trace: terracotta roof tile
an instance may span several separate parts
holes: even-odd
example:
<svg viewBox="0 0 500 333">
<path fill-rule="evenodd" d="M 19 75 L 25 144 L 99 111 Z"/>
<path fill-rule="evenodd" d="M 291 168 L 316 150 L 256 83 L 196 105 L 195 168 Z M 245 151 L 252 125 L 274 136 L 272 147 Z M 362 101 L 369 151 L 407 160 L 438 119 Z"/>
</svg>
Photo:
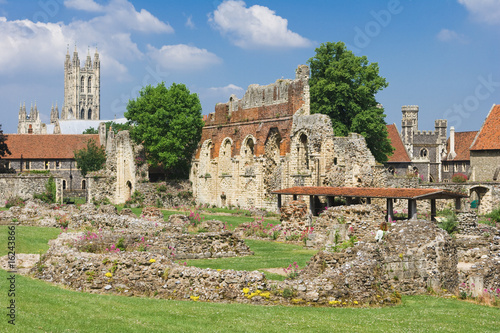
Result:
<svg viewBox="0 0 500 333">
<path fill-rule="evenodd" d="M 500 105 L 497 104 L 493 106 L 488 115 L 475 139 L 472 145 L 471 150 L 500 150 Z"/>
<path fill-rule="evenodd" d="M 84 134 L 76 135 L 38 134 L 8 134 L 7 137 L 6 143 L 12 154 L 4 157 L 4 159 L 20 159 L 22 154 L 23 159 L 70 159 L 74 157 L 74 151 L 86 147 L 88 140 L 92 139 L 98 144 L 100 143 L 99 136 L 95 134 L 82 135 Z"/>
<path fill-rule="evenodd" d="M 393 155 L 388 157 L 388 162 L 411 162 L 411 161 L 405 148 L 395 124 L 387 125 L 388 137 L 390 139 L 392 147 L 394 148 Z"/>
<path fill-rule="evenodd" d="M 451 160 L 458 161 L 470 161 L 470 148 L 472 143 L 478 132 L 479 131 L 470 131 L 468 132 L 455 132 L 455 149 L 456 157 Z M 449 153 L 450 151 L 450 142 L 449 144 L 450 139 L 448 139 L 446 148 Z"/>
<path fill-rule="evenodd" d="M 356 197 L 387 198 L 410 199 L 449 199 L 462 197 L 466 197 L 466 195 L 441 189 L 413 188 L 383 188 L 339 187 L 328 187 L 295 187 L 274 191 L 271 193 L 293 195 L 291 194 L 304 195 L 337 196 Z"/>
</svg>

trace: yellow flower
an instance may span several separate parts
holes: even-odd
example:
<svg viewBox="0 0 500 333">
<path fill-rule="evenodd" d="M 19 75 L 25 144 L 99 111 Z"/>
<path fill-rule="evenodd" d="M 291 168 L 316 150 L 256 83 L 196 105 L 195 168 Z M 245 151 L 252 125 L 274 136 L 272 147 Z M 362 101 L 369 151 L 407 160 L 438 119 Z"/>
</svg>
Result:
<svg viewBox="0 0 500 333">
<path fill-rule="evenodd" d="M 345 305 L 348 303 L 344 302 L 341 304 Z"/>
<path fill-rule="evenodd" d="M 222 269 L 217 269 L 218 272 L 222 271 L 220 270 Z"/>
<path fill-rule="evenodd" d="M 152 258 L 152 259 L 149 260 L 150 263 L 155 263 L 156 261 L 156 260 Z"/>
<path fill-rule="evenodd" d="M 245 293 L 243 294 L 248 294 L 250 290 L 248 289 L 250 288 L 243 288 L 243 290 L 241 290 Z"/>
<path fill-rule="evenodd" d="M 357 305 L 359 303 L 356 301 L 352 302 Z"/>
<path fill-rule="evenodd" d="M 256 290 L 256 294 L 259 295 L 261 292 L 261 290 Z"/>
<path fill-rule="evenodd" d="M 114 275 L 110 272 L 107 272 L 105 275 L 106 277 L 110 278 Z"/>
<path fill-rule="evenodd" d="M 198 301 L 200 297 L 201 296 L 190 296 L 190 299 L 194 301 Z"/>
</svg>

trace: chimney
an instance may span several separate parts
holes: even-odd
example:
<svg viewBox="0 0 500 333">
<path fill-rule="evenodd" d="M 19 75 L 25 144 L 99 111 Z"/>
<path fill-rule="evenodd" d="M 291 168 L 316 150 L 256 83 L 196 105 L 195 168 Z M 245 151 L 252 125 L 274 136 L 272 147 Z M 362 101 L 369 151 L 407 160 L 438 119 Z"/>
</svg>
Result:
<svg viewBox="0 0 500 333">
<path fill-rule="evenodd" d="M 455 146 L 455 130 L 454 126 L 451 126 L 450 131 L 450 151 L 448 155 L 448 159 L 451 160 L 455 158 L 456 157 Z"/>
</svg>

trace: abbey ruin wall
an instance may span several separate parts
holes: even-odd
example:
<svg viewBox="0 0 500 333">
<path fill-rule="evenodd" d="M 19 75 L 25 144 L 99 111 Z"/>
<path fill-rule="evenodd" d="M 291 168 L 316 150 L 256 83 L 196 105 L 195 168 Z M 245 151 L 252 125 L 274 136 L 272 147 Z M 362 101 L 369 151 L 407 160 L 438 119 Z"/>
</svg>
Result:
<svg viewBox="0 0 500 333">
<path fill-rule="evenodd" d="M 295 186 L 336 186 L 336 181 L 346 186 L 373 186 L 380 183 L 380 177 L 384 178 L 384 173 L 377 171 L 376 163 L 362 136 L 355 134 L 345 137 L 335 137 L 330 118 L 321 114 L 310 114 L 309 85 L 309 68 L 301 64 L 296 71 L 296 78 L 292 80 L 279 80 L 267 86 L 251 85 L 241 100 L 232 95 L 228 103 L 217 105 L 215 111 L 207 117 L 200 142 L 192 164 L 190 179 L 193 184 L 193 196 L 197 203 L 224 206 L 256 207 L 271 210 L 277 210 L 277 198 L 272 191 Z"/>
</svg>

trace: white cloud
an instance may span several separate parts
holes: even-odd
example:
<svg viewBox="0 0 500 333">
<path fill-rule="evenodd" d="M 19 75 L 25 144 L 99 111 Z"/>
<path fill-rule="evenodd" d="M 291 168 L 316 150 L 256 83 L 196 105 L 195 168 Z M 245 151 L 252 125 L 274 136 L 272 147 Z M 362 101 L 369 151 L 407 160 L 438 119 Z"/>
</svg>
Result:
<svg viewBox="0 0 500 333">
<path fill-rule="evenodd" d="M 275 14 L 275 12 L 267 7 L 257 5 L 247 8 L 245 2 L 241 1 L 229 0 L 220 4 L 214 12 L 209 15 L 209 22 L 224 35 L 228 35 L 234 44 L 243 48 L 294 47 L 308 47 L 312 45 L 311 41 L 288 29 L 288 21 L 285 19 Z"/>
<path fill-rule="evenodd" d="M 182 44 L 176 45 L 165 45 L 158 49 L 148 44 L 148 56 L 164 68 L 172 70 L 199 70 L 222 62 L 222 60 L 214 54 L 204 49 L 200 49 L 193 46 Z"/>
<path fill-rule="evenodd" d="M 500 24 L 500 0 L 458 0 L 458 2 L 466 7 L 476 20 L 490 24 Z"/>
<path fill-rule="evenodd" d="M 191 29 L 195 29 L 196 28 L 194 22 L 192 20 L 192 15 L 188 17 L 186 21 L 185 26 Z"/>
<path fill-rule="evenodd" d="M 443 28 L 436 36 L 438 40 L 445 42 L 452 42 L 456 41 L 461 43 L 464 44 L 468 43 L 468 42 L 465 36 L 456 32 L 455 31 Z"/>
<path fill-rule="evenodd" d="M 244 88 L 237 86 L 233 84 L 228 84 L 227 86 L 221 87 L 212 87 L 208 89 L 210 93 L 212 93 L 218 95 L 226 96 L 228 97 L 228 99 L 231 94 L 235 94 L 235 95 L 239 93 L 244 92 Z"/>
<path fill-rule="evenodd" d="M 64 0 L 64 5 L 68 8 L 72 8 L 77 10 L 81 10 L 93 12 L 99 12 L 104 10 L 103 6 L 98 4 L 92 0 Z"/>
<path fill-rule="evenodd" d="M 111 0 L 105 7 L 91 0 L 72 0 L 64 2 L 67 7 L 96 13 L 96 16 L 88 20 L 75 20 L 67 24 L 62 22 L 52 23 L 34 22 L 30 20 L 9 20 L 0 16 L 0 73 L 5 74 L 29 73 L 31 74 L 53 72 L 60 69 L 63 63 L 66 47 L 69 43 L 71 53 L 74 43 L 78 45 L 80 60 L 85 59 L 87 46 L 94 47 L 98 47 L 102 62 L 107 64 L 103 68 L 103 72 L 112 71 L 116 80 L 124 80 L 128 78 L 127 69 L 123 62 L 141 59 L 145 56 L 138 48 L 131 36 L 132 31 L 140 31 L 146 33 L 170 33 L 174 31 L 168 23 L 164 23 L 144 9 L 137 11 L 132 4 L 125 0 Z"/>
</svg>

